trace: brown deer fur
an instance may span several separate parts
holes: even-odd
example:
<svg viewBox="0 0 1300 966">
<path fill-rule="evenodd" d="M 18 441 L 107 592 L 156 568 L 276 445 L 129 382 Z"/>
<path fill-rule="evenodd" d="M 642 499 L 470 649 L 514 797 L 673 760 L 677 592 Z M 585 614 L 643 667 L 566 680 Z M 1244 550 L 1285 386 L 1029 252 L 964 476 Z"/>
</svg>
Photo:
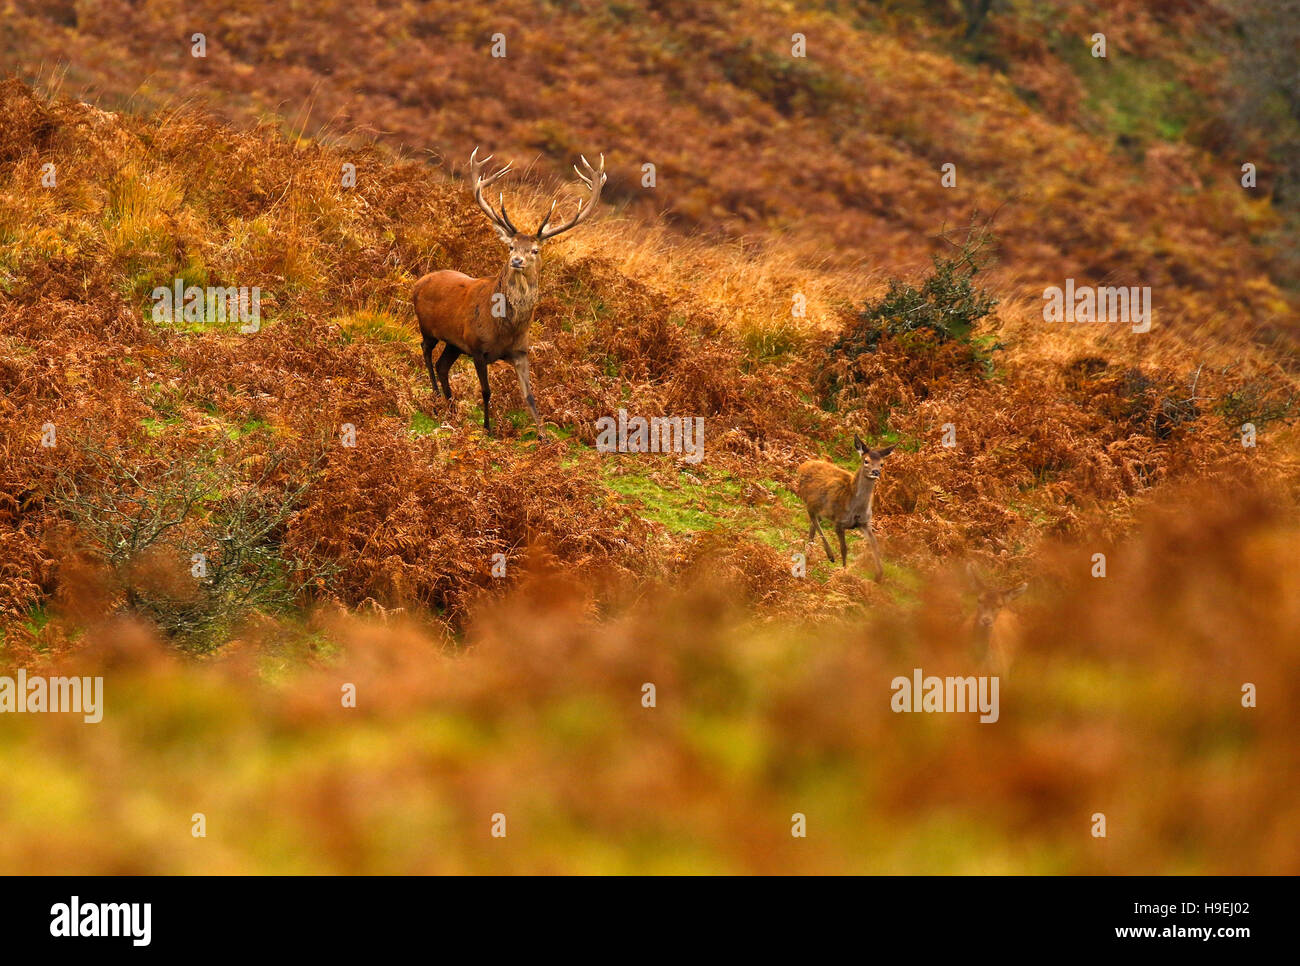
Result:
<svg viewBox="0 0 1300 966">
<path fill-rule="evenodd" d="M 476 278 L 451 270 L 436 271 L 419 278 L 413 290 L 413 302 L 422 337 L 422 353 L 434 390 L 452 401 L 449 374 L 452 365 L 462 355 L 468 355 L 474 363 L 481 390 L 485 431 L 490 432 L 490 393 L 487 366 L 504 358 L 513 364 L 524 400 L 535 422 L 539 439 L 544 436 L 531 385 L 529 370 L 529 330 L 537 297 L 541 244 L 577 225 L 595 210 L 605 179 L 603 156 L 595 169 L 582 157 L 586 172 L 574 167 L 590 194 L 567 223 L 547 228 L 556 208 L 555 202 L 535 233 L 521 232 L 510 222 L 502 196 L 498 212 L 483 197 L 483 191 L 511 169 L 509 164 L 485 178 L 483 170 L 491 156 L 478 161 L 476 148 L 470 160 L 473 197 L 510 250 L 505 265 L 496 277 Z M 446 345 L 434 366 L 433 353 L 440 341 Z"/>
<path fill-rule="evenodd" d="M 857 472 L 850 473 L 831 463 L 823 461 L 807 461 L 797 471 L 795 491 L 803 502 L 810 518 L 810 524 L 804 552 L 812 545 L 814 535 L 819 535 L 831 561 L 835 563 L 835 557 L 820 525 L 823 520 L 835 528 L 839 543 L 842 565 L 847 568 L 846 532 L 854 528 L 865 532 L 873 553 L 877 582 L 883 578 L 883 565 L 872 527 L 872 517 L 875 486 L 880 477 L 881 463 L 893 450 L 892 446 L 881 449 L 870 449 L 855 435 L 855 449 L 863 460 Z"/>
</svg>

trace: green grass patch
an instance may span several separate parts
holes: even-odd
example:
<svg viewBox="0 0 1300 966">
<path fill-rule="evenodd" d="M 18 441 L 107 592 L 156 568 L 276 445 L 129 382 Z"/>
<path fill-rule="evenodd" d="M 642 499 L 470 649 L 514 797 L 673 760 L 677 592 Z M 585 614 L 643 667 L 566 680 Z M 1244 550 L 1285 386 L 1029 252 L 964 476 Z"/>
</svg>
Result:
<svg viewBox="0 0 1300 966">
<path fill-rule="evenodd" d="M 49 622 L 51 618 L 44 604 L 38 604 L 29 609 L 23 617 L 18 621 L 19 625 L 35 637 Z M 7 629 L 0 626 L 0 648 L 7 644 Z M 38 644 L 36 649 L 44 651 L 44 647 Z"/>
<path fill-rule="evenodd" d="M 793 319 L 780 318 L 767 323 L 746 326 L 740 334 L 747 358 L 754 362 L 776 361 L 797 353 L 803 348 L 807 341 L 804 332 Z"/>
<path fill-rule="evenodd" d="M 762 480 L 753 482 L 773 496 L 772 500 L 755 500 L 749 483 L 723 474 L 714 475 L 698 467 L 678 469 L 667 459 L 630 468 L 616 456 L 602 457 L 601 473 L 604 484 L 627 502 L 635 503 L 640 515 L 663 526 L 674 534 L 685 535 L 720 530 L 762 542 L 781 550 L 787 550 L 797 537 L 796 512 L 800 506 L 798 499 L 780 480 Z"/>
<path fill-rule="evenodd" d="M 140 421 L 147 434 L 152 438 L 158 438 L 162 436 L 169 427 L 178 425 L 183 421 L 177 416 L 167 416 L 162 418 L 145 418 Z"/>
<path fill-rule="evenodd" d="M 425 413 L 417 410 L 410 417 L 409 430 L 413 435 L 423 436 L 436 434 L 441 425 Z"/>
<path fill-rule="evenodd" d="M 251 418 L 238 425 L 231 425 L 225 431 L 228 438 L 235 441 L 260 432 L 272 432 L 272 426 L 263 420 Z"/>
</svg>

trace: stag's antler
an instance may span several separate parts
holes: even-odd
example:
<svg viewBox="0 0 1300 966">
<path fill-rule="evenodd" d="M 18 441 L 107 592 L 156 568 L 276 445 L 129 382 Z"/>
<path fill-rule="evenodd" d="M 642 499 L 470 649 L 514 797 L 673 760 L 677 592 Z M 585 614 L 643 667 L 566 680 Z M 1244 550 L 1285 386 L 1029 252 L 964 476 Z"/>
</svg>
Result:
<svg viewBox="0 0 1300 966">
<path fill-rule="evenodd" d="M 499 213 L 483 198 L 483 190 L 496 182 L 512 168 L 513 162 L 508 163 L 494 173 L 484 178 L 483 174 L 484 168 L 494 155 L 489 155 L 481 160 L 477 160 L 477 146 L 470 157 L 470 175 L 475 201 L 483 212 L 498 229 L 512 237 L 519 232 L 510 221 L 506 212 L 503 194 L 499 195 L 501 209 Z"/>
<path fill-rule="evenodd" d="M 574 165 L 579 178 L 591 193 L 585 203 L 580 203 L 578 210 L 569 222 L 548 230 L 547 226 L 555 210 L 558 199 L 553 201 L 550 210 L 538 228 L 537 235 L 539 240 L 549 239 L 571 229 L 587 218 L 597 206 L 603 185 L 607 179 L 604 169 L 604 159 L 601 153 L 598 168 L 593 168 L 585 157 L 581 157 L 581 163 L 586 168 L 586 173 Z"/>
</svg>

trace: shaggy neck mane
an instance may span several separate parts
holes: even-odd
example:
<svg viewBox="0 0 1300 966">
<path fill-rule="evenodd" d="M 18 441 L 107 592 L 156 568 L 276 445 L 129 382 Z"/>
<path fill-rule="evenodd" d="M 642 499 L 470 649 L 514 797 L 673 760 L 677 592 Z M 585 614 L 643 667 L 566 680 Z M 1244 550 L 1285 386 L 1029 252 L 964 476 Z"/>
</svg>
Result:
<svg viewBox="0 0 1300 966">
<path fill-rule="evenodd" d="M 537 270 L 535 266 L 528 270 L 515 270 L 508 265 L 502 270 L 497 282 L 496 291 L 506 295 L 507 310 L 505 318 L 498 320 L 504 324 L 512 324 L 530 319 L 537 292 Z"/>
</svg>

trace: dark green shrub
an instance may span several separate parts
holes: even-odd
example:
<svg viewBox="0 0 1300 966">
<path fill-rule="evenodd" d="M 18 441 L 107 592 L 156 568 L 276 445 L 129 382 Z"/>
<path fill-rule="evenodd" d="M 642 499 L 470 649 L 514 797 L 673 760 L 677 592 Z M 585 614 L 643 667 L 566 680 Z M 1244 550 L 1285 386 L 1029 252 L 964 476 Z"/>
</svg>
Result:
<svg viewBox="0 0 1300 966">
<path fill-rule="evenodd" d="M 933 258 L 933 270 L 918 287 L 898 279 L 891 280 L 886 294 L 879 301 L 866 303 L 830 348 L 831 355 L 851 357 L 874 350 L 883 339 L 927 330 L 935 334 L 940 342 L 952 340 L 969 343 L 979 322 L 994 313 L 998 300 L 974 285 L 974 277 L 988 263 L 983 251 L 986 243 L 982 237 L 971 237 L 954 255 Z"/>
</svg>

